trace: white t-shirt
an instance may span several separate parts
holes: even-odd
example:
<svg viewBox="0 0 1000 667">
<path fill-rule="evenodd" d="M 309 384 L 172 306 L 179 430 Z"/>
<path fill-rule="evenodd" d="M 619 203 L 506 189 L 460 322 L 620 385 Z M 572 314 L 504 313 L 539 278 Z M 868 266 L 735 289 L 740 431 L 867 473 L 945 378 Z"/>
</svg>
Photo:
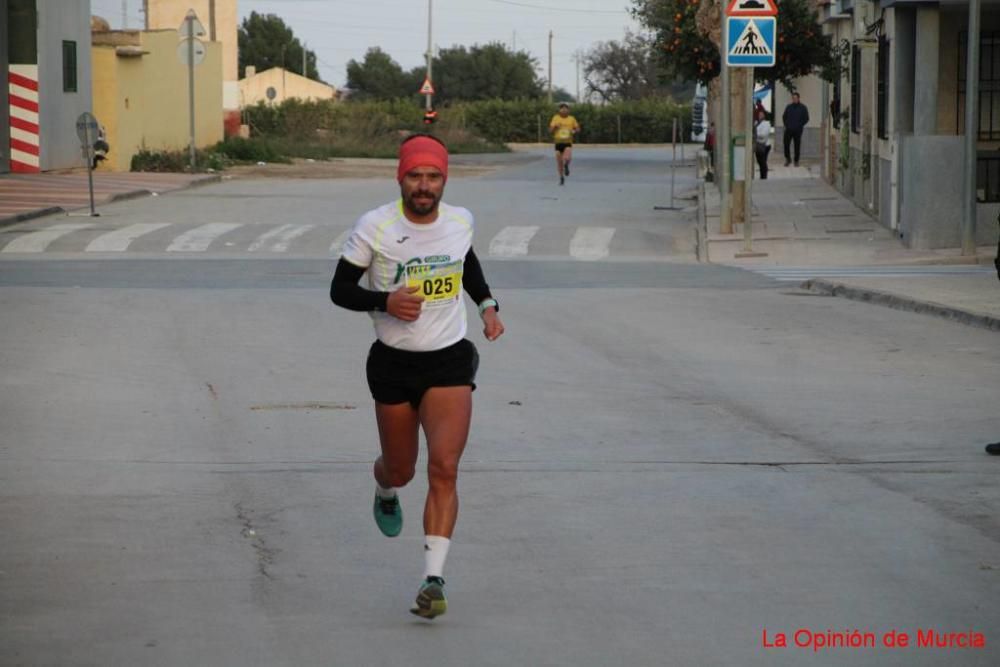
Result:
<svg viewBox="0 0 1000 667">
<path fill-rule="evenodd" d="M 770 123 L 766 119 L 758 122 L 756 126 L 756 141 L 761 144 L 770 145 L 770 137 L 772 128 Z"/>
<path fill-rule="evenodd" d="M 406 322 L 384 312 L 370 312 L 378 339 L 390 347 L 412 351 L 430 351 L 444 348 L 464 338 L 467 329 L 465 305 L 463 301 L 462 278 L 464 259 L 472 245 L 474 218 L 467 209 L 440 202 L 437 221 L 426 224 L 417 224 L 406 219 L 401 199 L 366 213 L 357 221 L 343 246 L 341 256 L 354 265 L 367 269 L 366 275 L 369 290 L 393 292 L 405 284 L 421 288 L 417 293 L 425 298 L 420 316 L 416 321 Z"/>
</svg>

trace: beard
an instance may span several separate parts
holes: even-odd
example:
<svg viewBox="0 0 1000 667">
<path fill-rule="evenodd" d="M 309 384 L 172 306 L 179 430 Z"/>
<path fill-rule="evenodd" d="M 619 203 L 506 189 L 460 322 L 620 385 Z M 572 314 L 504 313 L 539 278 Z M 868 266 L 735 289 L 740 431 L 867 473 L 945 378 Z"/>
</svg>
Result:
<svg viewBox="0 0 1000 667">
<path fill-rule="evenodd" d="M 430 191 L 422 191 L 418 190 L 413 192 L 408 195 L 404 194 L 403 199 L 404 204 L 409 211 L 419 216 L 424 216 L 434 212 L 438 207 L 440 198 Z M 425 198 L 430 200 L 430 203 L 419 203 L 415 201 L 418 198 Z"/>
</svg>

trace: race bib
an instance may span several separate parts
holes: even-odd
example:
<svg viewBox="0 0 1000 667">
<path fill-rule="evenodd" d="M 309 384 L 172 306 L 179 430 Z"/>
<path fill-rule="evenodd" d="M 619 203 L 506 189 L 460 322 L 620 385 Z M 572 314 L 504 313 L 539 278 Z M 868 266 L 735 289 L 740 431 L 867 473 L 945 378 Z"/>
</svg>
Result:
<svg viewBox="0 0 1000 667">
<path fill-rule="evenodd" d="M 448 264 L 421 264 L 408 266 L 406 270 L 406 286 L 412 288 L 418 288 L 417 294 L 425 298 L 424 307 L 436 307 L 448 304 L 458 299 L 462 289 L 463 262 L 459 260 Z"/>
<path fill-rule="evenodd" d="M 567 142 L 571 140 L 573 135 L 571 129 L 564 127 L 560 127 L 556 129 L 555 138 L 560 142 Z"/>
</svg>

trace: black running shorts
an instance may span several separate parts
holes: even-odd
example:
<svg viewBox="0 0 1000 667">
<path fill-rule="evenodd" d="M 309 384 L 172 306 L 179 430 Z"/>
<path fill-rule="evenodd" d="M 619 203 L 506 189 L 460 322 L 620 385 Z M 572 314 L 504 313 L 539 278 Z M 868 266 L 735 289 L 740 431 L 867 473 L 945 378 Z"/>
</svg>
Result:
<svg viewBox="0 0 1000 667">
<path fill-rule="evenodd" d="M 555 150 L 560 153 L 564 152 L 566 148 L 570 148 L 574 145 L 571 143 L 555 143 Z"/>
<path fill-rule="evenodd" d="M 407 351 L 394 348 L 377 341 L 371 346 L 366 365 L 367 380 L 374 401 L 385 404 L 397 404 L 408 402 L 416 409 L 426 391 L 433 387 L 470 386 L 475 391 L 475 378 L 479 362 L 478 352 L 471 341 L 465 339 L 440 350 L 424 352 Z"/>
</svg>

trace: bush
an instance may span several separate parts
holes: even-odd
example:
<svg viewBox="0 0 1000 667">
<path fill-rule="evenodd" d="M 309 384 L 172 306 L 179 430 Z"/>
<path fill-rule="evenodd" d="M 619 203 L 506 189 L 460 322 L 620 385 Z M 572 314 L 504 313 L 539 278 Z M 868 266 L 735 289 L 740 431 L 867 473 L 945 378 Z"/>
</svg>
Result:
<svg viewBox="0 0 1000 667">
<path fill-rule="evenodd" d="M 216 144 L 214 151 L 218 154 L 225 156 L 230 161 L 236 163 L 281 162 L 288 162 L 287 158 L 269 142 L 265 141 L 238 137 L 230 137 Z"/>
<path fill-rule="evenodd" d="M 152 151 L 142 147 L 132 158 L 130 165 L 130 171 L 137 172 L 190 172 L 190 159 L 188 150 L 170 151 Z M 212 151 L 197 150 L 196 155 L 197 171 L 220 171 L 226 168 L 226 162 L 224 156 Z"/>
</svg>

